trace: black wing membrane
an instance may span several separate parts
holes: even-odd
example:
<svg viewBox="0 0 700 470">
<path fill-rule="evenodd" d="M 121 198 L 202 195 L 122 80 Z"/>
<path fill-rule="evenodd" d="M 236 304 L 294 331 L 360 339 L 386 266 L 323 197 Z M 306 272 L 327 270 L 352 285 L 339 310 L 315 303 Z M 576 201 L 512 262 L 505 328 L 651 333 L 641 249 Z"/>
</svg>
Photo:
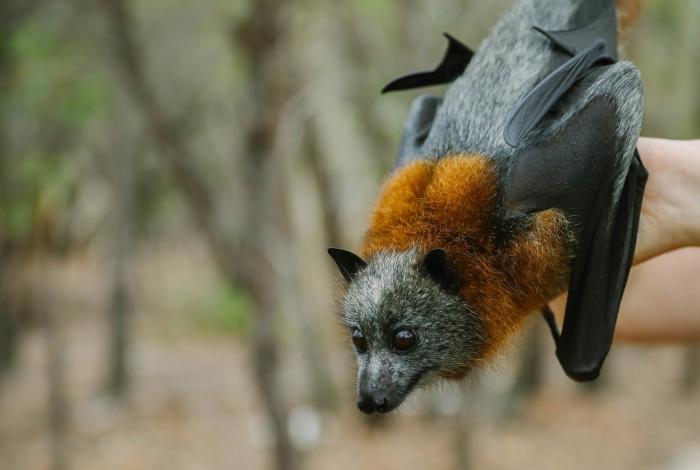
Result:
<svg viewBox="0 0 700 470">
<path fill-rule="evenodd" d="M 473 57 L 474 52 L 468 47 L 447 33 L 443 33 L 448 42 L 448 46 L 444 56 L 440 64 L 434 70 L 416 73 L 404 76 L 393 80 L 382 89 L 382 93 L 419 88 L 450 83 L 462 74 Z"/>
<path fill-rule="evenodd" d="M 615 200 L 613 196 L 618 164 L 615 108 L 606 97 L 596 97 L 576 114 L 557 135 L 536 145 L 528 146 L 519 153 L 514 163 L 505 196 L 507 209 L 515 212 L 532 213 L 552 208 L 562 209 L 572 223 L 577 243 L 571 270 L 569 294 L 563 326 L 560 336 L 550 314 L 544 313 L 557 345 L 557 356 L 567 375 L 576 380 L 591 380 L 598 376 L 602 364 L 611 346 L 617 314 L 634 253 L 641 203 L 647 173 L 636 154 L 627 174 L 621 196 Z"/>
<path fill-rule="evenodd" d="M 603 363 L 612 344 L 617 316 L 632 262 L 636 241 L 643 193 L 648 175 L 636 151 L 626 178 L 621 196 L 611 207 L 599 207 L 602 216 L 598 218 L 595 232 L 587 241 L 586 250 L 579 255 L 585 259 L 584 263 L 576 263 L 573 271 L 562 332 L 557 342 L 557 357 L 569 376 L 582 381 L 595 379 L 599 374 Z M 606 214 L 614 214 L 611 228 L 607 226 Z"/>
<path fill-rule="evenodd" d="M 647 174 L 636 150 L 632 160 L 616 153 L 620 151 L 616 133 L 617 123 L 626 117 L 617 115 L 617 107 L 607 97 L 600 96 L 592 99 L 566 123 L 563 129 L 545 141 L 532 143 L 519 150 L 512 169 L 506 193 L 506 206 L 512 211 L 530 213 L 551 208 L 562 209 L 572 223 L 577 243 L 571 269 L 571 276 L 564 323 L 560 334 L 551 312 L 546 306 L 543 312 L 557 346 L 557 356 L 567 375 L 575 380 L 586 381 L 597 377 L 611 346 L 619 307 L 631 266 L 637 235 L 641 205 Z M 510 146 L 519 147 L 529 133 L 538 126 L 562 97 L 578 85 L 578 92 L 602 73 L 605 67 L 617 59 L 617 21 L 612 0 L 587 0 L 580 2 L 574 21 L 577 27 L 563 31 L 536 30 L 548 37 L 555 48 L 555 69 L 518 103 L 504 130 L 504 139 Z M 618 197 L 615 187 L 620 181 L 624 182 Z M 621 161 L 632 161 L 627 168 L 620 168 Z"/>
</svg>

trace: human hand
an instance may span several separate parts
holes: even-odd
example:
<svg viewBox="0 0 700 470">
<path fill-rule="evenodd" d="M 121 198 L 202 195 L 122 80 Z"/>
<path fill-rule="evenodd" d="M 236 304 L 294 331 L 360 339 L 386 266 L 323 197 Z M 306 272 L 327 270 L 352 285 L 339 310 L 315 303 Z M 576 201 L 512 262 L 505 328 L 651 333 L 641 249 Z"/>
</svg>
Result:
<svg viewBox="0 0 700 470">
<path fill-rule="evenodd" d="M 692 246 L 700 246 L 700 140 L 682 141 L 648 138 L 639 138 L 638 147 L 643 162 L 649 172 L 649 176 L 642 205 L 638 238 L 634 258 L 634 264 L 640 263 L 653 257 L 678 248 Z"/>
</svg>

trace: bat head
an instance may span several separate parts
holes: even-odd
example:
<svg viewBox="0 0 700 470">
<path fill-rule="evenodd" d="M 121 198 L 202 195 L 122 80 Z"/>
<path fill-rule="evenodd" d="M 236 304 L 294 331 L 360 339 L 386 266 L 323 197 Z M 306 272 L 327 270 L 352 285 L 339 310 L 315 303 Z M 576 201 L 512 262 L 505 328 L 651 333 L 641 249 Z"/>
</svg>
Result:
<svg viewBox="0 0 700 470">
<path fill-rule="evenodd" d="M 391 411 L 400 405 L 413 389 L 441 377 L 461 377 L 472 367 L 482 349 L 483 326 L 465 301 L 459 297 L 460 279 L 442 249 L 434 249 L 425 254 L 417 250 L 380 252 L 366 261 L 351 252 L 330 248 L 329 253 L 336 263 L 347 284 L 347 288 L 341 302 L 341 321 L 346 327 L 356 350 L 358 407 L 366 413 Z"/>
</svg>

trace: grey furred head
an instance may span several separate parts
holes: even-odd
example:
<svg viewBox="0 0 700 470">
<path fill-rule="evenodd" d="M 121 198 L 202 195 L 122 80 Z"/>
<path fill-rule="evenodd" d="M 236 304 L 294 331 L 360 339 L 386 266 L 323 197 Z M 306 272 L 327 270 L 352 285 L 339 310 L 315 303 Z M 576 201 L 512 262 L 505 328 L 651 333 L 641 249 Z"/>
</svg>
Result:
<svg viewBox="0 0 700 470">
<path fill-rule="evenodd" d="M 357 375 L 358 408 L 365 413 L 389 411 L 395 409 L 416 386 L 428 383 L 440 377 L 461 377 L 473 364 L 483 343 L 482 324 L 466 302 L 459 297 L 460 281 L 442 249 L 435 249 L 426 254 L 419 250 L 379 252 L 366 262 L 357 256 L 344 250 L 330 249 L 329 253 L 337 264 L 347 283 L 347 289 L 341 301 L 341 321 L 347 328 L 355 346 L 358 368 Z"/>
</svg>

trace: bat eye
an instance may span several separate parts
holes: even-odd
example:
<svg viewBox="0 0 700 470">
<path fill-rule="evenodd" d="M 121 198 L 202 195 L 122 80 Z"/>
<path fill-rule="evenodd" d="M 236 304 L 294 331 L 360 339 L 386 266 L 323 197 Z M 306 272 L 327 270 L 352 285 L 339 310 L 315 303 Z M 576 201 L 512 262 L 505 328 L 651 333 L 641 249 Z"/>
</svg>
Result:
<svg viewBox="0 0 700 470">
<path fill-rule="evenodd" d="M 352 333 L 352 341 L 358 352 L 362 353 L 367 351 L 367 344 L 364 335 L 361 330 L 356 328 Z"/>
<path fill-rule="evenodd" d="M 415 345 L 416 341 L 416 337 L 415 333 L 411 330 L 407 329 L 399 329 L 395 334 L 393 340 L 393 344 L 394 348 L 398 351 L 406 351 L 410 349 Z"/>
</svg>

